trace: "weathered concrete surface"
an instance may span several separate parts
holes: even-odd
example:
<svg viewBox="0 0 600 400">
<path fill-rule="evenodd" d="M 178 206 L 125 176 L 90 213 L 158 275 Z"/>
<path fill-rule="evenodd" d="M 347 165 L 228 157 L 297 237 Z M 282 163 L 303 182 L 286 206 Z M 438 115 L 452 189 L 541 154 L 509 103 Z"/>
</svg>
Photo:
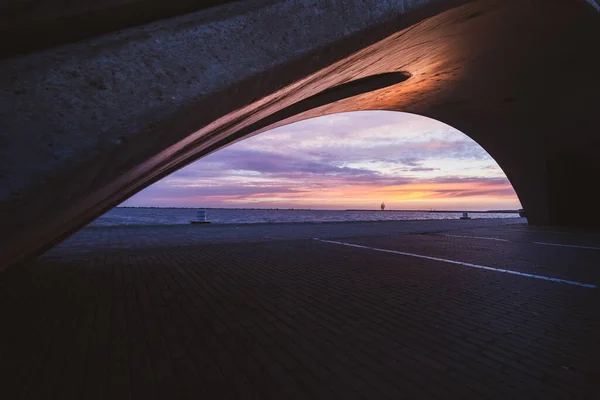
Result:
<svg viewBox="0 0 600 400">
<path fill-rule="evenodd" d="M 0 214 L 2 235 L 12 238 L 1 243 L 0 263 L 8 265 L 56 242 L 101 213 L 174 170 L 233 141 L 281 124 L 328 113 L 365 109 L 385 109 L 419 113 L 453 125 L 480 143 L 504 168 L 533 223 L 600 223 L 600 213 L 592 211 L 592 185 L 600 168 L 594 152 L 598 147 L 596 105 L 600 99 L 600 64 L 593 49 L 600 48 L 600 17 L 588 3 L 574 0 L 386 1 L 318 2 L 291 0 L 282 2 L 252 2 L 234 3 L 205 11 L 26 56 L 7 59 L 0 63 L 0 137 L 1 173 Z M 405 82 L 308 110 L 293 106 L 328 88 L 362 77 L 398 71 L 412 76 Z"/>
<path fill-rule="evenodd" d="M 597 0 L 585 0 L 591 5 L 598 11 L 600 11 L 600 2 Z"/>
<path fill-rule="evenodd" d="M 125 0 L 105 0 L 83 1 L 61 0 L 0 0 L 0 58 L 21 54 L 108 33 L 114 31 L 148 23 L 158 20 L 193 12 L 223 3 L 228 3 L 235 0 Z M 273 2 L 277 0 L 263 0 Z"/>
</svg>

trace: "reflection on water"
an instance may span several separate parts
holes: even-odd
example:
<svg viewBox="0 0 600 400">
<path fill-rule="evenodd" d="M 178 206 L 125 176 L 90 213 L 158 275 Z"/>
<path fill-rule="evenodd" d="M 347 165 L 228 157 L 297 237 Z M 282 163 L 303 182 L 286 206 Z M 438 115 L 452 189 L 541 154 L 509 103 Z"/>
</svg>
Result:
<svg viewBox="0 0 600 400">
<path fill-rule="evenodd" d="M 355 211 L 333 210 L 246 210 L 224 209 L 207 209 L 207 219 L 217 224 L 279 223 L 316 222 L 369 221 L 414 220 L 449 219 L 459 219 L 462 213 L 387 211 Z M 196 209 L 134 208 L 115 208 L 92 222 L 90 226 L 146 225 L 166 225 L 189 224 L 190 220 L 194 220 L 196 215 Z M 472 213 L 468 215 L 473 219 L 484 218 L 518 218 L 518 213 Z"/>
</svg>

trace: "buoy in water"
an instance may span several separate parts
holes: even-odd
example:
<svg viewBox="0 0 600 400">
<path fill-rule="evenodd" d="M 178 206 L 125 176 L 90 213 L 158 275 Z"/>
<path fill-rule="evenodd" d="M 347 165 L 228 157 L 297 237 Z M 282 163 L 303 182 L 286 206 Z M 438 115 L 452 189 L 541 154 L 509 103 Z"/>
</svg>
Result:
<svg viewBox="0 0 600 400">
<path fill-rule="evenodd" d="M 210 224 L 211 222 L 206 219 L 206 210 L 197 210 L 196 215 L 196 220 L 193 220 L 189 222 L 192 224 Z"/>
</svg>

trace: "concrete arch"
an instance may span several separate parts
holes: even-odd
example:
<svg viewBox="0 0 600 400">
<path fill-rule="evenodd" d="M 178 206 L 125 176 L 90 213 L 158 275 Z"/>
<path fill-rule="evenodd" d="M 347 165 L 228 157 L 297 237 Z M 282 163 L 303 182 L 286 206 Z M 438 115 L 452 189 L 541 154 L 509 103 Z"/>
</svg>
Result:
<svg viewBox="0 0 600 400">
<path fill-rule="evenodd" d="M 490 152 L 510 178 L 533 224 L 600 224 L 600 213 L 595 209 L 592 182 L 596 181 L 600 167 L 596 152 L 599 147 L 600 62 L 593 51 L 600 47 L 600 18 L 593 6 L 582 0 L 521 0 L 349 2 L 341 13 L 335 1 L 306 4 L 301 0 L 274 2 L 257 0 L 229 5 L 77 43 L 0 61 L 2 188 L 0 199 L 3 243 L 0 248 L 0 265 L 7 266 L 48 248 L 114 205 L 173 171 L 240 138 L 304 118 L 333 112 L 380 109 L 411 112 L 440 120 L 468 134 Z M 379 88 L 277 118 L 279 112 L 339 85 L 380 74 L 410 73 L 408 80 Z"/>
</svg>

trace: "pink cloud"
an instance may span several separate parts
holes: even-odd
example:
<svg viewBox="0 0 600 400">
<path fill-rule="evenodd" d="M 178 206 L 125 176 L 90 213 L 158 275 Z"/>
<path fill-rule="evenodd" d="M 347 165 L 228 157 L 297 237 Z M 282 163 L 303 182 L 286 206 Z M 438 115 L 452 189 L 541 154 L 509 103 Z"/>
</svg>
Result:
<svg viewBox="0 0 600 400">
<path fill-rule="evenodd" d="M 458 207 L 472 209 L 489 209 L 492 204 L 495 208 L 512 209 L 521 207 L 509 182 L 497 165 L 481 147 L 461 133 L 439 122 L 408 114 L 388 112 L 360 112 L 329 116 L 302 122 L 262 134 L 215 153 L 177 172 L 136 195 L 124 204 L 130 205 L 230 207 L 259 206 L 278 207 L 349 208 L 372 207 L 384 200 L 393 209 Z"/>
</svg>

